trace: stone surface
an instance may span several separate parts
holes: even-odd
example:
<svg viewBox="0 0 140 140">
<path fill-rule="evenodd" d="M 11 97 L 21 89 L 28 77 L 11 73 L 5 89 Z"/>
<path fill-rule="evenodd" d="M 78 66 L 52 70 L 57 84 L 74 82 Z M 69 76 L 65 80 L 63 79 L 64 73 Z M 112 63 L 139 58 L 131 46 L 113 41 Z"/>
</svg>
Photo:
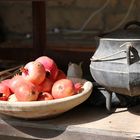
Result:
<svg viewBox="0 0 140 140">
<path fill-rule="evenodd" d="M 69 140 L 73 139 L 80 140 L 88 139 L 115 140 L 135 140 L 136 136 L 139 136 L 140 129 L 139 124 L 140 126 L 140 119 L 139 114 L 140 116 L 139 106 L 137 106 L 129 108 L 120 108 L 114 109 L 114 113 L 110 114 L 109 115 L 104 107 L 101 108 L 93 106 L 88 106 L 84 104 L 81 105 L 55 118 L 40 120 L 22 120 L 8 117 L 1 115 L 0 122 L 0 129 L 1 127 L 0 135 L 7 136 L 26 138 L 35 139 L 49 139 L 58 140 L 62 139 Z"/>
</svg>

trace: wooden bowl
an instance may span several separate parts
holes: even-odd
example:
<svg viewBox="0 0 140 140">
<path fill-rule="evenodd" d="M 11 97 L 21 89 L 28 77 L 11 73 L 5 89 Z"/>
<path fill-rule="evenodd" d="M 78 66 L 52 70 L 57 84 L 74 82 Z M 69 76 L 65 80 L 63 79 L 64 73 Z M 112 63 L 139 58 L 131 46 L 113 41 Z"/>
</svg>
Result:
<svg viewBox="0 0 140 140">
<path fill-rule="evenodd" d="M 75 107 L 85 101 L 89 97 L 92 92 L 92 88 L 93 86 L 91 82 L 84 79 L 82 79 L 72 78 L 73 82 L 79 82 L 83 83 L 83 90 L 79 93 L 75 95 L 68 97 L 46 101 L 40 101 L 22 102 L 14 102 L 4 101 L 0 101 L 0 113 L 3 114 L 14 117 L 28 119 L 48 118 L 61 114 Z"/>
</svg>

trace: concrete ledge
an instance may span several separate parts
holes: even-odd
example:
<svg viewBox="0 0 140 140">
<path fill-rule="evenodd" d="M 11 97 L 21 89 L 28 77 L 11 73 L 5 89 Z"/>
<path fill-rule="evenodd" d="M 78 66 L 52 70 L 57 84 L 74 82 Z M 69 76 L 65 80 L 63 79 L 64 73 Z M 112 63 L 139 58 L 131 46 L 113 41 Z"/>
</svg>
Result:
<svg viewBox="0 0 140 140">
<path fill-rule="evenodd" d="M 112 114 L 108 114 L 105 108 L 100 108 L 84 105 L 80 105 L 72 110 L 54 118 L 45 120 L 23 120 L 9 117 L 2 115 L 1 114 L 0 125 L 0 138 L 4 137 L 6 139 L 10 138 L 11 140 L 15 138 L 15 136 L 17 140 L 21 138 L 21 140 L 25 138 L 30 139 L 46 139 L 61 140 L 59 139 L 68 140 L 86 140 L 91 140 L 89 139 L 96 140 L 135 140 L 136 136 L 140 135 L 140 127 L 139 107 L 133 107 L 129 109 L 127 108 L 122 108 L 116 109 L 114 113 Z"/>
</svg>

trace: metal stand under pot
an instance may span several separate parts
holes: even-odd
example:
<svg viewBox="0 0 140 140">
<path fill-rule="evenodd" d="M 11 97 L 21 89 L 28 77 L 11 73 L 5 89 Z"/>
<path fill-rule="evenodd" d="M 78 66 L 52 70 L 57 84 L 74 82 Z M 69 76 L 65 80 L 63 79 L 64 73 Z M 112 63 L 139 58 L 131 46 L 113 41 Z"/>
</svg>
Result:
<svg viewBox="0 0 140 140">
<path fill-rule="evenodd" d="M 109 91 L 104 87 L 100 85 L 96 82 L 93 82 L 94 90 L 93 88 L 94 94 L 89 98 L 91 99 L 87 102 L 91 105 L 103 107 L 107 107 L 106 108 L 108 112 L 109 113 L 110 113 L 114 112 L 115 108 L 122 107 L 129 107 L 127 108 L 140 104 L 140 96 L 129 96 L 117 93 L 110 91 Z"/>
</svg>

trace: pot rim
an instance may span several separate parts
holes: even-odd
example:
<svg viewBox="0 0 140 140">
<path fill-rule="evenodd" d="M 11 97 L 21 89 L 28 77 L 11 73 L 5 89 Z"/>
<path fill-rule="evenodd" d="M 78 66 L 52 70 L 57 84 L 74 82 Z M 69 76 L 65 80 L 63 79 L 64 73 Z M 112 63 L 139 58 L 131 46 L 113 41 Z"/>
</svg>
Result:
<svg viewBox="0 0 140 140">
<path fill-rule="evenodd" d="M 128 39 L 118 38 L 100 38 L 100 40 L 104 40 L 113 41 L 130 41 L 128 42 L 136 41 L 140 41 L 140 39 L 131 39 L 133 38 Z"/>
</svg>

